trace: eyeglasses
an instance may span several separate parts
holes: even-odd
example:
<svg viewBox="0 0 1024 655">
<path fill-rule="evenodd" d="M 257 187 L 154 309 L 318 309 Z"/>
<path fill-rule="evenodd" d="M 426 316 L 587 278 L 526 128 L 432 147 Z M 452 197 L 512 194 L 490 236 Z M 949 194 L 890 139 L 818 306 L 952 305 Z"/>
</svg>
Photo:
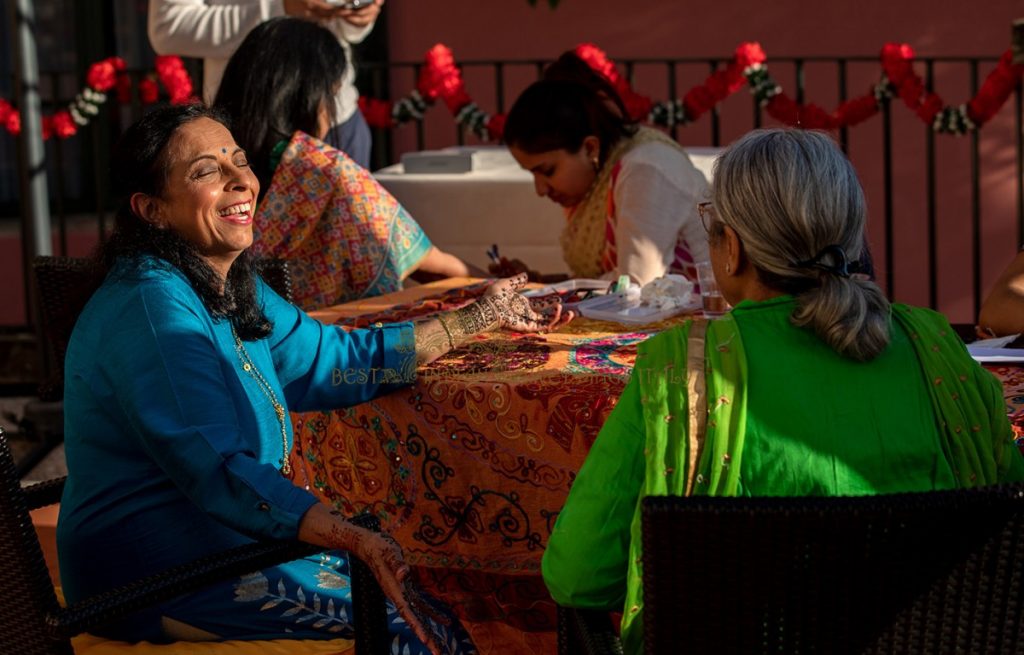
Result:
<svg viewBox="0 0 1024 655">
<path fill-rule="evenodd" d="M 710 229 L 713 220 L 712 216 L 713 210 L 713 204 L 709 201 L 697 203 L 697 210 L 701 220 L 704 229 L 710 236 L 711 232 Z"/>
</svg>

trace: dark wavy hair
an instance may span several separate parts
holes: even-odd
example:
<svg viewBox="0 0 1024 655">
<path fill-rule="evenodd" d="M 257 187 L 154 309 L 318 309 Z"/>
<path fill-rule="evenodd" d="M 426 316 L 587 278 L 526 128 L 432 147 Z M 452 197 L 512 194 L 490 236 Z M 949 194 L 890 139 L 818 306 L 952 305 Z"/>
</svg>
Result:
<svg viewBox="0 0 1024 655">
<path fill-rule="evenodd" d="M 545 69 L 542 76 L 542 80 L 575 82 L 587 86 L 596 92 L 601 98 L 613 104 L 622 117 L 628 117 L 629 114 L 620 95 L 606 77 L 599 73 L 573 51 L 567 51 Z"/>
<path fill-rule="evenodd" d="M 621 139 L 631 136 L 636 132 L 636 124 L 627 118 L 625 112 L 618 114 L 611 109 L 599 91 L 584 83 L 562 79 L 536 81 L 518 97 L 508 114 L 504 130 L 504 139 L 507 144 L 532 154 L 561 149 L 577 153 L 588 135 L 597 136 L 600 142 L 600 164 L 605 163 L 608 154 Z"/>
<path fill-rule="evenodd" d="M 270 165 L 271 153 L 278 142 L 290 140 L 296 130 L 317 136 L 320 107 L 324 102 L 333 120 L 336 93 L 345 73 L 346 57 L 337 37 L 329 30 L 311 21 L 283 17 L 269 20 L 259 25 L 248 34 L 227 64 L 213 105 L 227 115 L 234 126 L 233 133 L 239 145 L 247 151 L 248 160 L 261 184 L 261 195 L 268 189 L 273 172 Z"/>
<path fill-rule="evenodd" d="M 201 105 L 165 106 L 154 110 L 128 128 L 114 149 L 112 160 L 112 179 L 119 202 L 114 231 L 109 239 L 97 252 L 97 268 L 101 274 L 107 274 L 119 264 L 128 275 L 153 265 L 146 255 L 150 255 L 161 261 L 157 265 L 172 266 L 182 272 L 214 318 L 231 320 L 240 338 L 251 341 L 268 336 L 273 327 L 256 298 L 257 265 L 247 251 L 243 251 L 232 265 L 222 289 L 222 280 L 192 244 L 172 229 L 159 229 L 134 213 L 130 203 L 131 196 L 139 192 L 158 197 L 164 193 L 168 180 L 168 146 L 180 128 L 200 118 L 208 118 L 227 126 L 227 120 L 217 111 Z"/>
</svg>

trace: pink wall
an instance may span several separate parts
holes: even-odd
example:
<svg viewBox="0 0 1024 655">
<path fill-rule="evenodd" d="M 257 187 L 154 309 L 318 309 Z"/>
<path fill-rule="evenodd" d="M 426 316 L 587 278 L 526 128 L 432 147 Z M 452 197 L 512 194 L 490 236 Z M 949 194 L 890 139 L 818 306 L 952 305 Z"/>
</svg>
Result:
<svg viewBox="0 0 1024 655">
<path fill-rule="evenodd" d="M 398 61 L 421 61 L 425 51 L 436 42 L 450 46 L 457 60 L 551 58 L 583 41 L 595 42 L 613 57 L 724 57 L 745 39 L 762 43 L 772 74 L 792 96 L 796 92 L 791 65 L 772 65 L 772 57 L 792 56 L 875 55 L 886 41 L 906 41 L 922 56 L 998 56 L 1010 43 L 1010 21 L 1024 15 L 1024 5 L 1008 0 L 987 0 L 983 3 L 861 0 L 857 2 L 818 2 L 783 0 L 758 5 L 732 0 L 687 3 L 664 0 L 631 3 L 602 0 L 563 0 L 554 11 L 542 0 L 532 9 L 525 0 L 456 0 L 421 2 L 388 0 L 391 59 Z M 893 106 L 896 299 L 919 304 L 928 303 L 925 195 L 925 126 L 901 104 Z M 937 136 L 940 307 L 955 321 L 973 321 L 969 266 L 963 258 L 970 252 L 970 137 L 961 138 Z M 1013 99 L 981 133 L 983 289 L 990 285 L 1017 248 Z M 871 238 L 879 257 L 884 246 L 880 116 L 850 130 L 850 154 L 864 182 L 872 212 Z M 724 144 L 752 127 L 750 96 L 743 90 L 721 104 Z M 823 64 L 806 67 L 807 99 L 832 109 L 838 102 L 833 66 Z M 950 105 L 967 101 L 969 79 L 964 66 L 937 65 L 935 90 Z M 453 144 L 455 127 L 443 107 L 435 107 L 427 113 L 428 148 Z M 481 70 L 466 69 L 467 90 L 487 112 L 496 108 L 490 77 Z M 658 100 L 668 97 L 663 73 L 654 66 L 637 68 L 636 89 Z M 874 62 L 849 66 L 850 94 L 858 94 L 878 81 L 880 67 Z M 506 73 L 506 103 L 536 76 L 533 66 L 513 67 Z M 706 117 L 680 131 L 680 141 L 693 145 L 710 144 L 710 121 Z M 676 78 L 679 94 L 703 80 L 707 67 L 681 67 Z M 402 126 L 395 132 L 400 151 L 415 148 L 411 126 Z M 411 75 L 396 75 L 392 82 L 394 98 L 411 89 Z M 982 80 L 992 66 L 985 63 L 980 70 Z"/>
</svg>

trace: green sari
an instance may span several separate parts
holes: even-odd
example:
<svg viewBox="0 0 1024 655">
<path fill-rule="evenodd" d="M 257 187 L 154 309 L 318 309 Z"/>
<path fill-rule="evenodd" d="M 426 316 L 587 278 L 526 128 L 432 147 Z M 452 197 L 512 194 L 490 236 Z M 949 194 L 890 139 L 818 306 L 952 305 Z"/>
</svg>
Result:
<svg viewBox="0 0 1024 655">
<path fill-rule="evenodd" d="M 694 494 L 729 496 L 778 495 L 857 495 L 965 487 L 1024 479 L 1024 461 L 1014 444 L 998 380 L 975 363 L 941 314 L 896 304 L 893 310 L 893 340 L 888 349 L 872 362 L 862 363 L 839 357 L 810 331 L 793 327 L 789 322 L 796 301 L 783 297 L 759 303 L 744 302 L 720 320 L 709 322 L 704 342 L 707 420 L 705 437 L 692 478 Z M 557 602 L 572 606 L 595 608 L 623 607 L 622 631 L 625 653 L 642 651 L 642 589 L 640 500 L 647 495 L 685 495 L 691 471 L 688 427 L 687 348 L 691 322 L 642 343 L 631 380 L 581 470 L 552 533 L 543 562 L 544 578 Z"/>
</svg>

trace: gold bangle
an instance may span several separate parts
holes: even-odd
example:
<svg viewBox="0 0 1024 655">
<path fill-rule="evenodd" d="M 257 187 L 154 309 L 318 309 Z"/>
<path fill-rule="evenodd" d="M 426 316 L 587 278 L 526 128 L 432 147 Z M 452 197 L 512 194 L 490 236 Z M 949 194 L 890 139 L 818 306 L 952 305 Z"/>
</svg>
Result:
<svg viewBox="0 0 1024 655">
<path fill-rule="evenodd" d="M 456 346 L 451 332 L 445 322 L 443 318 L 439 315 L 437 319 L 446 334 L 451 350 L 454 350 Z"/>
</svg>

